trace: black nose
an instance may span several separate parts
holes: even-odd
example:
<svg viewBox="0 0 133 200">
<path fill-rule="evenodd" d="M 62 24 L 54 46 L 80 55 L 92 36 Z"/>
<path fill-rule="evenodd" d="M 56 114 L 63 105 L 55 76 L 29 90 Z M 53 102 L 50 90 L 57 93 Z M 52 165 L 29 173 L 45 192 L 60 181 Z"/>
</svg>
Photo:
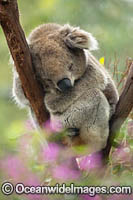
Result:
<svg viewBox="0 0 133 200">
<path fill-rule="evenodd" d="M 57 83 L 57 85 L 62 92 L 64 92 L 71 88 L 72 88 L 72 86 L 71 81 L 67 78 L 65 78 L 61 80 Z"/>
</svg>

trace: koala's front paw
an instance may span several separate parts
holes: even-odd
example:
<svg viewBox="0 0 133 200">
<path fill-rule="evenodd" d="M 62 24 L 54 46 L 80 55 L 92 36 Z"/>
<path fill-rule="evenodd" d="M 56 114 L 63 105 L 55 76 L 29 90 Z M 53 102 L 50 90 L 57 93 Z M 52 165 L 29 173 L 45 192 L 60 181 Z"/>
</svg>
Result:
<svg viewBox="0 0 133 200">
<path fill-rule="evenodd" d="M 68 146 L 69 147 L 76 146 L 85 145 L 85 143 L 80 136 L 80 130 L 77 128 L 68 128 L 67 131 L 67 136 L 63 138 L 65 139 L 62 140 L 62 144 Z"/>
<path fill-rule="evenodd" d="M 79 135 L 79 129 L 77 128 L 68 128 L 67 130 L 69 138 L 70 137 L 80 136 Z"/>
</svg>

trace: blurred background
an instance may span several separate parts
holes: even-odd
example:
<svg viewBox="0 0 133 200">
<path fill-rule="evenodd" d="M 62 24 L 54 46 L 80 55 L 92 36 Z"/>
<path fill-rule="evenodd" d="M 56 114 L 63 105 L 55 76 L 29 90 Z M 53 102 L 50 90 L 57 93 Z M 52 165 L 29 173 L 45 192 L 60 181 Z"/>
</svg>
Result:
<svg viewBox="0 0 133 200">
<path fill-rule="evenodd" d="M 125 68 L 125 62 L 128 57 L 132 57 L 133 43 L 133 0 L 44 0 L 29 0 L 27 1 L 18 1 L 20 12 L 20 19 L 26 36 L 37 26 L 43 23 L 54 22 L 62 24 L 69 23 L 75 26 L 79 26 L 87 31 L 92 33 L 97 39 L 99 42 L 100 50 L 94 53 L 98 59 L 104 56 L 106 65 L 110 64 L 110 69 L 117 58 L 118 62 L 118 66 L 121 71 Z M 12 140 L 19 135 L 24 132 L 23 122 L 27 119 L 27 114 L 26 110 L 20 110 L 14 103 L 12 99 L 11 93 L 12 83 L 12 68 L 9 64 L 9 52 L 3 32 L 0 27 L 0 135 L 1 133 L 0 146 L 6 150 L 7 146 L 12 149 L 12 145 L 15 143 L 10 143 L 8 139 Z"/>
</svg>

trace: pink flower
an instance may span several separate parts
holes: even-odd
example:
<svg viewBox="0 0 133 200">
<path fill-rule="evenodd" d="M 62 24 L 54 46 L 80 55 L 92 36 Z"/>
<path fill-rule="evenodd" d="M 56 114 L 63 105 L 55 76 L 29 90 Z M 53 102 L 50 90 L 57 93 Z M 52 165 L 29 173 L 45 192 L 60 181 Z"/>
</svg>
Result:
<svg viewBox="0 0 133 200">
<path fill-rule="evenodd" d="M 25 167 L 23 163 L 23 161 L 22 161 L 16 156 L 10 156 L 5 159 L 0 162 L 2 162 L 1 166 L 2 168 L 6 173 L 9 177 L 9 178 L 13 178 L 12 179 L 20 181 L 20 177 L 24 174 L 24 175 L 28 173 L 26 168 Z"/>
<path fill-rule="evenodd" d="M 43 155 L 43 160 L 46 161 L 51 161 L 49 162 L 53 161 L 56 161 L 58 157 L 59 153 L 61 149 L 60 146 L 55 143 L 49 143 L 48 146 L 44 147 L 43 150 L 42 157 Z"/>
<path fill-rule="evenodd" d="M 77 170 L 72 169 L 66 165 L 62 164 L 63 165 L 58 166 L 53 169 L 53 177 L 56 179 L 65 180 L 63 181 L 68 180 L 77 179 L 79 176 L 79 174 Z"/>
<path fill-rule="evenodd" d="M 52 120 L 48 120 L 44 125 L 45 130 L 51 133 L 52 132 L 60 132 L 62 130 L 62 126 L 60 122 L 61 121 L 55 120 L 50 121 Z"/>
<path fill-rule="evenodd" d="M 102 155 L 99 153 L 94 153 L 92 154 L 91 154 L 87 156 L 80 157 L 76 159 L 79 169 L 83 170 L 88 171 L 92 169 L 96 169 L 102 167 Z"/>
</svg>

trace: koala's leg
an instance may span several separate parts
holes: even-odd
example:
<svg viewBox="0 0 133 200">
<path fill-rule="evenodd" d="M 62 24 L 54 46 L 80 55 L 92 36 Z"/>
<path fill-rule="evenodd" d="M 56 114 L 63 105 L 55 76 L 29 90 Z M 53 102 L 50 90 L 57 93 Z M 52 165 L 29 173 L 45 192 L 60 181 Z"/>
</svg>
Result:
<svg viewBox="0 0 133 200">
<path fill-rule="evenodd" d="M 89 100 L 88 102 L 92 101 L 91 107 L 87 107 L 86 105 L 86 112 L 85 112 L 87 120 L 89 121 L 84 121 L 84 122 L 81 128 L 81 132 L 80 136 L 83 141 L 87 141 L 90 145 L 90 151 L 93 152 L 98 151 L 102 149 L 106 146 L 107 140 L 109 133 L 109 126 L 110 110 L 110 106 L 107 100 L 104 95 L 100 90 L 94 89 L 95 90 L 91 90 L 91 97 L 88 96 Z"/>
<path fill-rule="evenodd" d="M 74 105 L 70 107 L 64 115 L 63 123 L 66 128 L 76 128 L 80 130 L 79 135 L 80 136 L 73 137 L 75 136 L 69 137 L 68 143 L 71 145 L 87 144 L 90 149 L 91 152 L 99 151 L 100 150 L 106 146 L 106 144 L 109 132 L 109 121 L 110 107 L 108 102 L 104 95 L 100 90 L 96 89 L 90 89 L 87 94 L 84 94 Z"/>
<path fill-rule="evenodd" d="M 15 68 L 13 70 L 13 84 L 12 93 L 13 97 L 18 105 L 21 107 L 29 106 L 30 104 L 28 100 L 25 96 L 24 92 L 21 85 L 21 80 L 20 82 L 19 76 Z"/>
<path fill-rule="evenodd" d="M 103 92 L 107 99 L 110 105 L 110 119 L 113 114 L 114 114 L 117 102 L 118 102 L 119 98 L 118 92 L 116 88 L 114 83 L 112 82 L 114 81 L 109 80 L 109 82 L 106 87 L 106 88 Z"/>
</svg>

